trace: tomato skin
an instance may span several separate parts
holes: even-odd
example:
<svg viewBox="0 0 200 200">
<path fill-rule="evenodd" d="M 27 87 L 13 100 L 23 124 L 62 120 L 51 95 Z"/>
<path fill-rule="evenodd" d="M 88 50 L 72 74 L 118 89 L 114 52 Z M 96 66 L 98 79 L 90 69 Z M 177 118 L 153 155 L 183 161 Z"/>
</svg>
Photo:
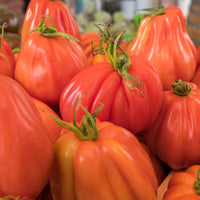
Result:
<svg viewBox="0 0 200 200">
<path fill-rule="evenodd" d="M 96 64 L 94 63 L 103 62 L 109 62 L 108 57 L 107 59 L 106 55 L 100 54 L 98 54 L 94 56 L 92 60 L 92 65 Z"/>
<path fill-rule="evenodd" d="M 80 40 L 81 38 L 80 32 L 78 26 L 76 22 L 72 16 L 66 4 L 59 0 L 31 0 L 26 11 L 25 15 L 21 32 L 21 37 L 22 45 L 30 31 L 36 28 L 40 22 L 41 15 L 42 16 L 51 16 L 56 28 L 59 32 L 64 32 L 69 34 L 75 37 Z M 50 24 L 48 21 L 44 23 L 48 26 Z"/>
<path fill-rule="evenodd" d="M 94 32 L 87 32 L 83 34 L 81 34 L 81 43 L 82 41 L 81 45 L 88 59 L 90 65 L 92 64 L 93 58 L 94 55 L 96 50 L 99 48 L 100 40 L 100 35 L 98 33 Z"/>
<path fill-rule="evenodd" d="M 1 39 L 0 45 L 1 43 L 0 52 L 0 73 L 1 75 L 5 75 L 9 76 L 13 78 L 14 76 L 15 62 L 15 58 L 11 48 L 4 38 L 2 36 L 1 38 L 0 41 Z"/>
<path fill-rule="evenodd" d="M 152 18 L 149 16 L 144 18 L 140 24 L 137 34 L 136 38 L 128 45 L 127 50 L 128 55 L 136 55 L 141 54 L 144 59 L 148 59 L 156 68 L 159 74 L 162 81 L 164 90 L 170 89 L 171 85 L 174 80 L 181 79 L 185 81 L 191 81 L 195 71 L 197 62 L 197 55 L 196 48 L 194 44 L 188 34 L 186 30 L 186 22 L 183 14 L 180 8 L 174 6 L 170 6 L 166 8 L 166 13 L 161 15 L 156 16 Z"/>
<path fill-rule="evenodd" d="M 133 134 L 128 131 L 109 122 L 101 122 L 97 119 L 97 128 L 99 132 L 99 136 L 95 141 L 89 140 L 82 140 L 69 130 L 63 129 L 61 137 L 57 141 L 54 148 L 54 161 L 50 178 L 50 182 L 52 195 L 55 200 L 69 199 L 71 200 L 78 199 L 83 200 L 102 199 L 106 200 L 117 199 L 149 199 L 156 199 L 157 182 L 155 173 L 149 157 Z"/>
<path fill-rule="evenodd" d="M 15 69 L 15 79 L 21 83 L 29 93 L 33 97 L 38 99 L 51 106 L 57 106 L 58 104 L 60 95 L 63 89 L 68 82 L 73 76 L 84 68 L 88 66 L 88 62 L 86 57 L 81 47 L 76 41 L 72 40 L 68 40 L 63 37 L 58 36 L 51 38 L 45 37 L 36 33 L 32 33 L 22 47 L 18 56 Z"/>
<path fill-rule="evenodd" d="M 7 76 L 0 75 L 0 88 L 1 92 L 0 101 L 0 147 L 1 145 L 0 152 L 0 196 L 13 196 L 22 198 L 24 197 L 32 199 L 36 199 L 47 183 L 52 163 L 53 155 L 53 146 L 51 142 L 46 128 L 43 123 L 39 113 L 36 108 L 31 98 L 21 85 L 11 78 Z"/>
<path fill-rule="evenodd" d="M 191 93 L 187 96 L 181 96 L 177 95 L 171 90 L 167 90 L 163 92 L 163 103 L 158 117 L 154 124 L 147 130 L 143 132 L 144 141 L 150 149 L 152 153 L 156 155 L 164 162 L 168 164 L 171 168 L 176 169 L 186 168 L 193 164 L 197 164 L 200 162 L 200 158 L 199 145 L 200 141 L 199 126 L 198 126 L 200 118 L 200 90 L 194 83 L 188 82 L 189 85 L 191 85 L 192 89 Z"/>
<path fill-rule="evenodd" d="M 99 107 L 99 104 L 105 104 L 98 116 L 99 119 L 105 121 L 109 121 L 126 128 L 132 132 L 136 133 L 150 126 L 156 118 L 160 109 L 162 98 L 162 85 L 158 75 L 154 68 L 149 62 L 145 61 L 138 57 L 134 56 L 131 59 L 131 64 L 129 68 L 129 74 L 133 77 L 139 77 L 144 84 L 144 97 L 138 90 L 131 90 L 118 72 L 114 70 L 111 64 L 107 62 L 103 62 L 97 63 L 75 75 L 71 81 L 66 86 L 61 93 L 59 106 L 62 119 L 68 122 L 72 121 L 73 109 L 77 98 L 84 96 L 80 101 L 82 105 L 92 113 Z M 76 120 L 80 121 L 84 113 L 78 105 L 76 111 Z"/>
<path fill-rule="evenodd" d="M 60 117 L 53 109 L 43 102 L 37 99 L 32 97 L 32 99 L 38 110 L 41 116 L 43 122 L 47 128 L 49 132 L 50 137 L 53 145 L 54 143 L 55 145 L 56 140 L 59 138 L 62 127 L 56 123 L 52 117 L 49 115 L 51 115 L 59 119 L 60 119 Z"/>
<path fill-rule="evenodd" d="M 167 172 L 166 167 L 163 162 L 154 155 L 151 152 L 147 146 L 148 145 L 143 144 L 145 143 L 140 143 L 144 149 L 148 154 L 151 159 L 153 166 L 157 177 L 158 183 L 158 187 L 161 184 L 167 175 Z"/>
<path fill-rule="evenodd" d="M 164 195 L 163 200 L 186 200 L 200 200 L 200 197 L 195 190 L 193 186 L 193 184 L 196 180 L 197 182 L 197 173 L 200 168 L 200 165 L 193 165 L 183 171 L 175 173 L 171 178 L 169 181 L 168 186 L 168 188 Z"/>
</svg>

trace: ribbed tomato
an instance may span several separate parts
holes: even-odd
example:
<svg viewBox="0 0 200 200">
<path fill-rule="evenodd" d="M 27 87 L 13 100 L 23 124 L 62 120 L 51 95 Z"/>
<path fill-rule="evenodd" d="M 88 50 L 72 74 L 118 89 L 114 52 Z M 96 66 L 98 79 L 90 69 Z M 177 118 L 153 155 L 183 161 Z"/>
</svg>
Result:
<svg viewBox="0 0 200 200">
<path fill-rule="evenodd" d="M 0 167 L 0 197 L 9 196 L 24 198 L 36 199 L 48 182 L 53 156 L 53 146 L 49 136 L 49 132 L 43 123 L 39 113 L 31 98 L 22 86 L 13 79 L 7 76 L 0 75 L 0 89 L 1 93 L 0 98 Z"/>
<path fill-rule="evenodd" d="M 200 153 L 199 149 L 200 139 L 200 131 L 199 127 L 200 115 L 200 90 L 194 83 L 178 80 L 173 83 L 172 88 L 174 89 L 163 91 L 163 103 L 158 117 L 155 122 L 150 128 L 143 132 L 144 141 L 153 153 L 159 157 L 162 161 L 168 164 L 171 168 L 175 169 L 179 169 L 186 168 L 192 165 L 200 163 Z"/>
<path fill-rule="evenodd" d="M 138 29 L 136 38 L 128 45 L 127 50 L 128 55 L 136 55 L 141 54 L 144 59 L 148 59 L 155 67 L 158 72 L 160 77 L 163 84 L 163 89 L 170 89 L 173 80 L 177 79 L 181 79 L 185 81 L 191 81 L 195 71 L 197 63 L 197 55 L 196 48 L 194 44 L 188 34 L 186 28 L 186 21 L 184 16 L 180 8 L 174 6 L 170 6 L 166 8 L 162 7 L 156 10 L 150 10 L 150 16 L 145 17 L 140 24 Z"/>
<path fill-rule="evenodd" d="M 73 200 L 77 199 L 84 200 L 109 200 L 122 199 L 131 200 L 135 199 L 140 200 L 156 200 L 157 184 L 157 179 L 150 159 L 148 155 L 134 135 L 129 131 L 110 122 L 100 122 L 97 118 L 93 119 L 88 113 L 82 119 L 82 121 L 79 128 L 75 123 L 66 126 L 66 123 L 60 123 L 68 129 L 63 128 L 60 138 L 57 141 L 54 147 L 54 159 L 50 181 L 52 197 L 56 200 L 63 200 L 68 199 Z"/>
<path fill-rule="evenodd" d="M 59 100 L 60 95 L 65 86 L 73 76 L 84 68 L 88 66 L 88 61 L 83 51 L 78 42 L 72 39 L 71 35 L 63 33 L 58 32 L 54 27 L 54 25 L 51 19 L 43 18 L 37 29 L 34 30 L 37 32 L 32 32 L 29 36 L 26 41 L 23 45 L 18 56 L 15 69 L 15 79 L 20 82 L 29 93 L 32 96 L 38 99 L 51 106 L 58 106 Z M 52 23 L 52 26 L 45 26 L 44 21 L 49 19 Z"/>
<path fill-rule="evenodd" d="M 81 102 L 90 112 L 94 112 L 100 104 L 103 104 L 104 106 L 98 117 L 100 120 L 109 121 L 126 128 L 135 134 L 151 126 L 151 125 L 157 117 L 162 103 L 162 85 L 158 74 L 153 66 L 149 62 L 138 56 L 130 57 L 130 66 L 123 65 L 129 69 L 127 70 L 120 67 L 115 69 L 111 63 L 105 62 L 97 63 L 90 67 L 83 70 L 73 77 L 73 79 L 66 85 L 61 94 L 60 99 L 60 112 L 63 119 L 68 122 L 72 121 L 74 106 L 77 98 L 81 98 Z M 76 111 L 76 120 L 80 121 L 84 113 L 78 105 Z M 134 79 L 133 81 L 130 77 Z"/>
<path fill-rule="evenodd" d="M 200 186 L 199 188 L 200 180 L 200 165 L 193 165 L 186 169 L 186 170 L 175 173 L 170 179 L 169 181 L 167 190 L 164 195 L 163 200 L 200 200 Z"/>
</svg>

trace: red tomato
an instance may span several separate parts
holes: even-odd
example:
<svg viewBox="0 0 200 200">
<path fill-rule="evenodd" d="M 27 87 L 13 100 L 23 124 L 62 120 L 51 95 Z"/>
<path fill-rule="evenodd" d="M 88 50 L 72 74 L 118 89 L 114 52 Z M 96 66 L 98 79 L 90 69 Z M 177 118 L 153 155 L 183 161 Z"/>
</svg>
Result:
<svg viewBox="0 0 200 200">
<path fill-rule="evenodd" d="M 144 140 L 147 145 L 150 149 L 152 153 L 156 155 L 164 162 L 173 169 L 177 169 L 186 168 L 191 165 L 200 163 L 200 153 L 199 149 L 200 139 L 200 131 L 199 127 L 200 115 L 200 89 L 193 83 L 186 83 L 191 86 L 192 90 L 189 92 L 190 87 L 185 84 L 185 82 L 177 81 L 176 85 L 178 86 L 175 93 L 173 90 L 167 90 L 163 92 L 163 102 L 160 113 L 157 119 L 153 125 L 147 130 L 143 134 Z M 177 93 L 179 90 L 180 94 Z M 185 93 L 183 96 L 183 91 Z"/>
<path fill-rule="evenodd" d="M 140 24 L 138 29 L 136 38 L 128 45 L 127 50 L 128 55 L 136 55 L 141 54 L 144 59 L 148 59 L 156 68 L 162 81 L 164 90 L 170 89 L 172 82 L 177 79 L 181 79 L 185 81 L 191 81 L 196 69 L 197 55 L 196 48 L 194 44 L 188 34 L 186 28 L 186 23 L 185 18 L 180 8 L 173 6 L 169 6 L 168 8 L 160 10 L 161 14 L 157 14 L 156 16 L 148 16 L 144 18 Z"/>
<path fill-rule="evenodd" d="M 61 137 L 57 141 L 54 148 L 54 160 L 50 179 L 51 191 L 53 199 L 68 199 L 73 200 L 77 199 L 86 200 L 110 200 L 121 199 L 131 200 L 135 199 L 140 200 L 156 200 L 157 182 L 156 176 L 151 162 L 149 157 L 136 138 L 132 133 L 121 127 L 115 125 L 109 122 L 101 122 L 96 119 L 96 127 L 98 131 L 98 138 L 91 140 L 82 140 L 72 131 L 63 128 Z"/>
<path fill-rule="evenodd" d="M 53 152 L 53 146 L 48 134 L 47 129 L 43 123 L 39 113 L 28 93 L 24 89 L 24 88 L 13 79 L 7 76 L 0 75 L 0 89 L 1 93 L 0 98 L 0 160 L 0 197 L 9 196 L 19 197 L 21 198 L 26 197 L 32 199 L 36 199 L 48 182 L 49 175 L 52 164 Z"/>
<path fill-rule="evenodd" d="M 151 159 L 152 163 L 153 166 L 157 177 L 158 183 L 158 187 L 161 184 L 166 177 L 167 175 L 167 166 L 165 166 L 165 165 L 157 156 L 153 155 L 147 146 L 148 145 L 146 145 L 143 143 L 141 143 L 141 144 L 144 149 L 148 154 Z"/>
<path fill-rule="evenodd" d="M 92 63 L 93 57 L 95 55 L 95 51 L 99 48 L 100 39 L 100 35 L 98 33 L 94 32 L 86 32 L 88 33 L 81 34 L 81 40 L 82 44 L 81 44 L 84 51 L 88 59 L 90 64 Z"/>
<path fill-rule="evenodd" d="M 161 106 L 162 98 L 162 85 L 158 74 L 152 65 L 148 62 L 137 56 L 134 56 L 130 58 L 131 63 L 128 69 L 130 76 L 134 77 L 143 85 L 137 85 L 136 88 L 130 88 L 128 84 L 132 83 L 135 84 L 131 79 L 129 83 L 122 76 L 109 62 L 101 62 L 83 70 L 73 77 L 73 78 L 65 87 L 60 97 L 60 112 L 63 119 L 68 122 L 72 121 L 74 106 L 77 98 L 84 96 L 81 100 L 81 104 L 91 113 L 95 111 L 99 106 L 99 104 L 103 104 L 104 106 L 98 117 L 100 120 L 109 121 L 126 128 L 132 132 L 136 133 L 149 127 L 157 117 Z M 78 105 L 76 111 L 76 117 L 77 121 L 80 121 L 84 113 Z"/>
<path fill-rule="evenodd" d="M 79 39 L 80 41 L 81 37 L 80 32 L 77 24 L 65 3 L 59 0 L 31 0 L 26 11 L 25 15 L 21 32 L 21 38 L 22 44 L 24 43 L 25 39 L 31 30 L 35 29 L 38 25 L 40 23 L 41 17 L 42 16 L 51 16 L 56 28 L 59 32 L 64 32 L 69 34 Z M 49 23 L 47 20 L 46 22 L 45 22 L 48 27 Z"/>
<path fill-rule="evenodd" d="M 14 53 L 13 55 L 12 50 L 11 48 L 4 38 L 2 37 L 1 36 L 0 47 L 0 73 L 1 75 L 5 75 L 9 76 L 13 78 L 14 76 L 15 60 Z"/>
<path fill-rule="evenodd" d="M 200 177 L 199 176 L 200 165 L 193 165 L 183 171 L 180 171 L 174 174 L 173 175 L 170 179 L 169 181 L 167 190 L 164 195 L 163 200 L 200 200 L 200 194 L 198 193 L 194 186 L 195 182 L 199 181 L 197 185 L 199 186 Z M 198 188 L 198 192 L 199 192 L 199 187 L 196 188 Z"/>
<path fill-rule="evenodd" d="M 48 37 L 42 35 L 35 32 L 31 33 L 26 41 L 23 45 L 18 56 L 16 64 L 15 73 L 15 79 L 20 82 L 30 95 L 42 101 L 48 105 L 53 106 L 58 106 L 59 98 L 62 91 L 65 86 L 73 76 L 84 68 L 88 66 L 88 62 L 86 57 L 82 49 L 78 43 L 72 39 L 66 39 L 60 36 Z"/>
</svg>

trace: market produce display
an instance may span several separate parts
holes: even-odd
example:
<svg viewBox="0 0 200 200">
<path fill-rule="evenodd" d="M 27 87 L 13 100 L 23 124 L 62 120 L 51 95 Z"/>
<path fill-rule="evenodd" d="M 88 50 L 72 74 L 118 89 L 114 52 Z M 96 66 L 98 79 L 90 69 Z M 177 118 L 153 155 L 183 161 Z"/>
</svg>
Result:
<svg viewBox="0 0 200 200">
<path fill-rule="evenodd" d="M 59 0 L 31 0 L 26 12 L 22 27 L 17 24 L 12 28 L 9 22 L 0 9 L 1 28 L 0 59 L 0 139 L 0 200 L 157 200 L 200 199 L 200 155 L 199 151 L 200 141 L 200 130 L 199 126 L 200 114 L 200 47 L 194 45 L 186 29 L 186 20 L 180 9 L 176 6 L 149 8 L 142 10 L 136 10 L 137 17 L 128 20 L 122 12 L 116 12 L 111 15 L 105 11 L 94 12 L 91 8 L 85 13 L 81 13 L 74 18 L 65 4 Z M 17 34 L 18 39 L 11 39 L 12 43 L 8 39 L 8 34 Z M 15 51 L 15 47 L 20 47 Z"/>
</svg>

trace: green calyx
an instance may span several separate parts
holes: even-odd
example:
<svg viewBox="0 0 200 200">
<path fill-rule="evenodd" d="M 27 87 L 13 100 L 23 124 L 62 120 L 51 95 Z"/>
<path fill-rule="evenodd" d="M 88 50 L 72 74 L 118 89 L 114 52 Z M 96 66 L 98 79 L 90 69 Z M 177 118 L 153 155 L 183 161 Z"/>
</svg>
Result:
<svg viewBox="0 0 200 200">
<path fill-rule="evenodd" d="M 54 119 L 54 121 L 62 127 L 66 129 L 68 129 L 75 133 L 80 139 L 85 140 L 93 140 L 97 139 L 99 135 L 98 130 L 96 124 L 95 118 L 96 116 L 100 111 L 103 107 L 103 105 L 100 106 L 94 113 L 90 114 L 87 110 L 88 109 L 84 108 L 82 104 L 80 104 L 80 99 L 78 99 L 74 107 L 73 118 L 73 124 L 70 124 L 53 116 L 53 115 L 47 113 L 48 115 Z M 84 110 L 85 114 L 82 118 L 80 126 L 77 125 L 75 117 L 76 108 L 78 104 Z"/>
<path fill-rule="evenodd" d="M 187 83 L 181 80 L 175 80 L 174 84 L 173 82 L 171 86 L 173 91 L 174 91 L 174 93 L 180 96 L 188 96 L 190 93 L 192 89 L 192 87 Z"/>
<path fill-rule="evenodd" d="M 193 184 L 193 186 L 199 196 L 200 194 L 200 168 L 197 173 L 197 182 L 196 180 Z"/>
<path fill-rule="evenodd" d="M 18 47 L 16 48 L 15 48 L 11 51 L 14 53 L 19 53 L 21 49 L 22 48 Z"/>
<path fill-rule="evenodd" d="M 114 68 L 122 77 L 125 81 L 128 87 L 132 90 L 138 90 L 143 96 L 143 89 L 144 85 L 142 81 L 138 78 L 136 77 L 132 77 L 128 72 L 129 67 L 131 63 L 129 56 L 118 44 L 120 40 L 121 37 L 123 36 L 124 32 L 120 33 L 115 40 L 113 38 L 109 30 L 109 28 L 110 27 L 106 26 L 103 31 L 99 26 L 96 25 L 99 29 L 101 33 L 100 49 L 103 49 L 103 51 L 106 56 L 111 64 Z"/>
<path fill-rule="evenodd" d="M 166 13 L 166 8 L 163 6 L 159 6 L 154 8 L 150 8 L 138 9 L 134 10 L 134 22 L 138 27 L 140 23 L 143 19 L 144 18 L 148 16 L 151 16 L 151 20 L 152 19 L 157 16 L 160 15 L 162 15 Z"/>
<path fill-rule="evenodd" d="M 166 8 L 163 6 L 157 6 L 159 7 L 150 8 L 138 9 L 134 10 L 134 14 L 141 14 L 141 17 L 144 17 L 149 16 L 154 17 L 160 15 L 162 15 L 166 13 Z"/>
<path fill-rule="evenodd" d="M 59 36 L 63 37 L 68 40 L 72 39 L 78 42 L 81 42 L 78 39 L 69 34 L 62 32 L 58 32 L 50 16 L 42 16 L 41 19 L 41 21 L 36 29 L 32 29 L 34 30 L 30 31 L 30 33 L 37 31 L 38 31 L 40 35 L 42 35 L 46 37 L 50 37 L 50 38 Z M 47 26 L 45 25 L 45 21 L 46 21 L 49 20 L 51 22 L 51 26 Z"/>
</svg>

